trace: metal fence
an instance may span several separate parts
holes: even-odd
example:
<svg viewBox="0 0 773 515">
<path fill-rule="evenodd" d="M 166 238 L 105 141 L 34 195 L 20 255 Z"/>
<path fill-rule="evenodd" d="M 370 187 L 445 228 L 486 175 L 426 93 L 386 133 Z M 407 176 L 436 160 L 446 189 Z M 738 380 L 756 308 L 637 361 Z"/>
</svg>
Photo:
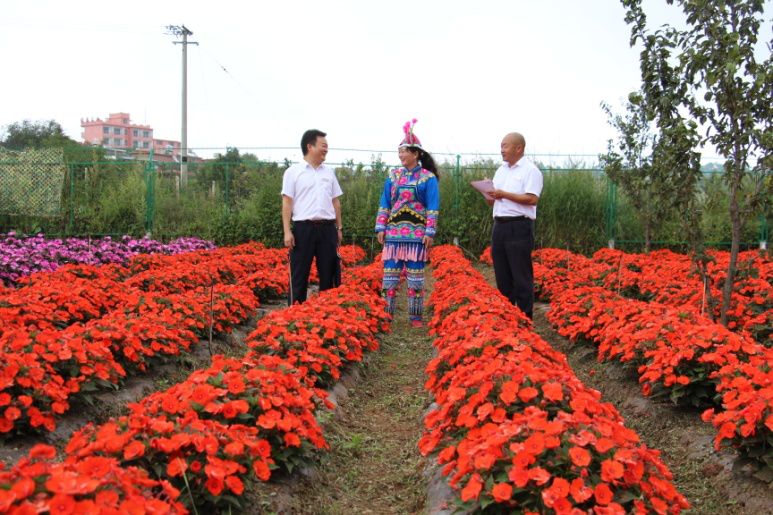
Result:
<svg viewBox="0 0 773 515">
<path fill-rule="evenodd" d="M 56 148 L 15 152 L 0 148 L 0 214 L 11 216 L 55 217 L 61 212 L 62 191 L 66 173 L 63 150 Z"/>
<path fill-rule="evenodd" d="M 211 230 L 210 224 L 227 219 L 232 210 L 245 208 L 244 201 L 264 189 L 266 202 L 278 200 L 282 171 L 290 162 L 261 161 L 256 159 L 231 162 L 220 160 L 189 162 L 187 186 L 180 186 L 180 164 L 160 161 L 152 155 L 145 161 L 64 162 L 61 150 L 42 150 L 0 154 L 0 231 L 43 232 L 51 236 L 149 234 L 163 239 L 181 235 L 177 230 L 200 235 Z M 599 168 L 543 166 L 546 175 L 580 173 L 592 178 L 604 205 L 597 215 L 607 242 L 638 244 L 643 240 L 621 222 L 621 209 L 625 210 L 625 199 Z M 442 164 L 443 181 L 445 209 L 456 218 L 463 217 L 471 201 L 469 180 L 492 176 L 499 163 L 489 156 L 475 155 L 476 162 L 463 164 L 463 155 L 449 155 Z M 328 163 L 337 166 L 342 186 L 376 177 L 379 183 L 390 164 L 383 161 L 379 152 L 366 163 Z M 754 221 L 755 234 L 746 234 L 745 247 L 767 246 L 769 220 L 760 212 Z M 344 200 L 372 207 L 377 200 L 372 194 L 380 188 L 372 183 Z M 356 225 L 364 238 L 372 236 L 367 214 Z M 681 242 L 659 240 L 652 243 L 671 247 Z M 720 240 L 707 242 L 715 246 L 727 246 L 730 242 Z M 558 214 L 553 216 L 555 224 L 568 223 Z M 550 191 L 544 191 L 545 203 L 550 202 Z M 531 156 L 536 162 L 541 162 L 540 156 Z"/>
</svg>

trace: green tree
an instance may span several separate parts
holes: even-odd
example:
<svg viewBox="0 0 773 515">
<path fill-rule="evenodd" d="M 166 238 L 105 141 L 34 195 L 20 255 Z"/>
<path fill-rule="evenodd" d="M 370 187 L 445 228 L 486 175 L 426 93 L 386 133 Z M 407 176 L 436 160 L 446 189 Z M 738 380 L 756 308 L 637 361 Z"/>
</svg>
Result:
<svg viewBox="0 0 773 515">
<path fill-rule="evenodd" d="M 684 122 L 684 112 L 700 123 L 703 130 L 699 144 L 712 144 L 725 159 L 724 176 L 728 186 L 728 212 L 732 227 L 730 259 L 724 285 L 720 320 L 725 325 L 735 276 L 742 229 L 752 212 L 769 201 L 772 191 L 769 177 L 773 134 L 771 130 L 771 98 L 773 94 L 773 64 L 770 52 L 773 42 L 767 42 L 767 57 L 759 63 L 755 54 L 761 24 L 765 18 L 763 0 L 665 0 L 670 4 L 679 5 L 686 16 L 686 30 L 679 30 L 667 25 L 652 33 L 647 29 L 646 16 L 639 0 L 621 0 L 626 10 L 626 22 L 632 26 L 631 45 L 641 42 L 644 46 L 641 56 L 643 90 L 648 94 L 656 109 L 670 113 L 665 125 L 670 138 L 683 138 L 690 122 Z M 674 152 L 668 149 L 667 157 L 674 159 Z M 748 181 L 752 187 L 743 187 Z"/>
<path fill-rule="evenodd" d="M 610 125 L 618 131 L 618 138 L 615 144 L 609 140 L 607 153 L 599 156 L 600 163 L 605 172 L 612 181 L 620 186 L 629 198 L 644 232 L 645 252 L 650 252 L 653 234 L 661 227 L 670 213 L 670 209 L 663 209 L 670 198 L 671 183 L 665 181 L 666 176 L 655 164 L 653 150 L 657 145 L 657 136 L 651 131 L 651 119 L 647 112 L 643 96 L 639 91 L 629 94 L 625 109 L 625 115 L 614 114 L 608 104 L 602 102 L 602 109 L 607 113 Z"/>
<path fill-rule="evenodd" d="M 99 161 L 104 158 L 104 150 L 100 148 L 85 146 L 67 136 L 59 123 L 53 120 L 35 122 L 28 120 L 12 123 L 5 128 L 3 137 L 0 141 L 0 145 L 10 150 L 21 150 L 31 148 L 37 149 L 46 148 L 64 148 L 64 157 L 67 162 L 76 162 Z"/>
</svg>

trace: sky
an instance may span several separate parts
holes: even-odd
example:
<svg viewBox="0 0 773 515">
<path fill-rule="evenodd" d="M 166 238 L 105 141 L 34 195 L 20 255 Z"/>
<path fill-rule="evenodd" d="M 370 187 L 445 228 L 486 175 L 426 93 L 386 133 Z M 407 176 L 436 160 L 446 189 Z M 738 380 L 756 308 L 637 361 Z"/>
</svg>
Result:
<svg viewBox="0 0 773 515">
<path fill-rule="evenodd" d="M 152 125 L 155 138 L 181 140 L 181 53 L 180 39 L 166 33 L 166 25 L 184 25 L 193 32 L 188 49 L 188 145 L 203 157 L 233 146 L 266 159 L 300 159 L 300 138 L 304 130 L 315 127 L 328 133 L 329 146 L 334 149 L 327 162 L 367 162 L 381 151 L 386 162 L 394 161 L 405 120 L 418 119 L 415 129 L 424 146 L 441 161 L 462 153 L 465 162 L 490 153 L 496 158 L 503 135 L 516 130 L 526 136 L 527 154 L 560 161 L 567 155 L 591 163 L 615 134 L 599 104 L 604 100 L 619 112 L 626 96 L 640 86 L 638 49 L 629 47 L 630 30 L 624 21 L 624 10 L 618 0 L 429 0 L 223 1 L 218 2 L 134 0 L 123 4 L 102 1 L 3 0 L 0 18 L 0 49 L 5 73 L 0 90 L 0 127 L 25 120 L 57 120 L 72 139 L 81 140 L 81 118 L 106 118 L 112 112 L 129 112 L 133 122 Z M 663 0 L 644 0 L 651 24 L 680 24 L 680 11 Z"/>
</svg>

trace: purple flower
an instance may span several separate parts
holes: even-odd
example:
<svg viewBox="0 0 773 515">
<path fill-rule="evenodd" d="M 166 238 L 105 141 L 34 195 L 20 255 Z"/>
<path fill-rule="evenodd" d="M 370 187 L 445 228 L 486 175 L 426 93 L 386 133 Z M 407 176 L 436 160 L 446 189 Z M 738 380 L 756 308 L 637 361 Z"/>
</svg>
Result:
<svg viewBox="0 0 773 515">
<path fill-rule="evenodd" d="M 52 271 L 65 264 L 85 264 L 96 265 L 110 263 L 126 264 L 131 257 L 138 254 L 156 253 L 173 254 L 216 248 L 212 242 L 195 238 L 179 238 L 166 244 L 147 238 L 137 240 L 127 235 L 118 240 L 107 237 L 100 239 L 68 238 L 64 240 L 58 239 L 46 239 L 43 234 L 27 237 L 18 237 L 15 231 L 0 235 L 0 285 L 14 286 L 20 277 L 41 271 Z"/>
</svg>

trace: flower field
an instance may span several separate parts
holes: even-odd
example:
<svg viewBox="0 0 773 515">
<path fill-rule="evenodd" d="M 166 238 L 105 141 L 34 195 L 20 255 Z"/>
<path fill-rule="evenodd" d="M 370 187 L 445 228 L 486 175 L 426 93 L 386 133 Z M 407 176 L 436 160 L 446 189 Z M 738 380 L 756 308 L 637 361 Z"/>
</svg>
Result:
<svg viewBox="0 0 773 515">
<path fill-rule="evenodd" d="M 162 243 L 148 238 L 136 239 L 126 236 L 116 241 L 109 237 L 94 240 L 78 238 L 54 239 L 45 238 L 42 234 L 31 237 L 19 237 L 12 232 L 4 235 L 0 233 L 0 287 L 15 284 L 20 278 L 39 271 L 52 271 L 64 264 L 85 264 L 96 265 L 110 263 L 126 264 L 131 257 L 140 254 L 152 253 L 173 254 L 204 249 L 211 249 L 215 246 L 210 242 L 196 238 L 179 238 L 167 244 Z"/>
<path fill-rule="evenodd" d="M 184 512 L 192 507 L 218 509 L 237 507 L 247 475 L 266 481 L 275 467 L 294 468 L 311 449 L 327 447 L 315 412 L 328 404 L 325 389 L 347 363 L 362 359 L 363 351 L 378 349 L 376 334 L 389 328 L 381 301 L 372 288 L 380 276 L 380 264 L 351 271 L 346 267 L 347 286 L 320 295 L 301 306 L 294 306 L 262 319 L 248 339 L 253 349 L 240 359 L 214 355 L 210 367 L 194 371 L 186 380 L 130 404 L 128 414 L 75 432 L 61 453 L 48 445 L 36 445 L 27 456 L 0 472 L 0 511 L 19 513 L 58 513 L 124 510 L 163 513 Z M 16 288 L 0 291 L 2 406 L 2 430 L 5 435 L 54 430 L 57 418 L 69 409 L 71 400 L 99 389 L 119 387 L 126 376 L 146 372 L 170 357 L 189 351 L 208 331 L 227 332 L 253 314 L 261 297 L 286 294 L 286 250 L 267 249 L 257 243 L 235 247 L 170 255 L 144 255 L 131 258 L 125 265 L 64 265 L 54 272 L 34 274 L 19 280 Z M 344 264 L 364 258 L 362 249 L 342 247 Z"/>
<path fill-rule="evenodd" d="M 668 396 L 674 402 L 704 409 L 702 418 L 716 427 L 715 446 L 730 445 L 759 463 L 761 477 L 767 478 L 773 465 L 773 369 L 773 345 L 769 324 L 773 317 L 773 289 L 771 285 L 770 262 L 751 251 L 742 256 L 742 267 L 748 272 L 734 293 L 732 331 L 700 314 L 702 284 L 689 276 L 689 264 L 684 257 L 667 253 L 651 256 L 627 256 L 615 251 L 601 250 L 591 259 L 554 249 L 536 251 L 535 273 L 542 296 L 551 300 L 550 319 L 561 334 L 575 340 L 581 338 L 597 344 L 599 361 L 615 359 L 633 366 L 638 374 L 643 394 Z M 610 260 L 626 265 L 610 267 Z M 650 297 L 649 302 L 632 297 Z"/>
<path fill-rule="evenodd" d="M 362 248 L 342 246 L 343 286 L 310 297 L 307 303 L 271 310 L 255 321 L 260 304 L 287 296 L 287 251 L 251 243 L 232 247 L 137 253 L 99 263 L 62 261 L 54 269 L 17 275 L 0 293 L 0 438 L 13 445 L 22 438 L 39 442 L 18 460 L 0 466 L 0 513 L 199 513 L 250 512 L 249 487 L 307 466 L 336 444 L 321 421 L 333 405 L 328 394 L 348 367 L 379 348 L 392 323 L 380 298 L 382 265 L 352 266 L 366 257 Z M 454 246 L 433 249 L 430 335 L 436 352 L 426 366 L 424 387 L 434 403 L 425 413 L 417 450 L 437 466 L 459 509 L 486 513 L 677 513 L 692 508 L 660 452 L 646 445 L 613 405 L 576 376 L 565 356 L 535 332 L 532 323 L 509 304 Z M 755 253 L 744 253 L 729 328 L 714 322 L 688 258 L 668 251 L 636 256 L 604 249 L 589 258 L 552 248 L 534 253 L 538 295 L 550 302 L 549 319 L 563 337 L 593 343 L 599 361 L 617 361 L 637 373 L 643 395 L 699 409 L 717 448 L 730 447 L 757 464 L 761 479 L 772 469 L 773 419 L 770 260 Z M 209 356 L 204 364 L 124 403 L 119 413 L 81 426 L 62 441 L 47 439 L 65 418 L 87 408 L 92 395 L 113 395 L 131 379 L 153 374 L 206 344 L 208 338 L 238 329 L 241 351 Z M 716 253 L 710 271 L 712 296 L 720 294 L 723 253 Z"/>
<path fill-rule="evenodd" d="M 438 355 L 427 367 L 427 388 L 433 393 L 436 405 L 425 418 L 426 432 L 419 445 L 423 454 L 435 452 L 451 485 L 458 490 L 465 508 L 476 510 L 499 505 L 503 511 L 515 510 L 530 513 L 617 513 L 638 512 L 677 513 L 690 506 L 674 487 L 671 474 L 656 452 L 640 443 L 637 433 L 626 428 L 615 407 L 601 402 L 598 392 L 584 386 L 573 374 L 564 356 L 531 331 L 530 322 L 512 309 L 508 302 L 476 272 L 457 249 L 442 247 L 434 250 L 435 288 L 432 297 L 435 315 L 431 323 Z"/>
</svg>

